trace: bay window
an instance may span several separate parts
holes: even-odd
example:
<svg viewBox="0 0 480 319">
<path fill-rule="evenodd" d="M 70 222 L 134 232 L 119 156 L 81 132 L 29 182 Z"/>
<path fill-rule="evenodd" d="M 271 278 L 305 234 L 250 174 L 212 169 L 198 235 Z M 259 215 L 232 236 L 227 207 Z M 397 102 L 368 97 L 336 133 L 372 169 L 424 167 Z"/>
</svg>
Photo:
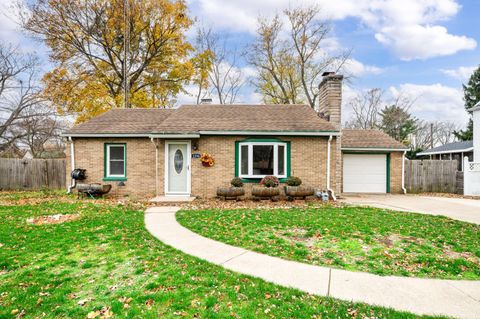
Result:
<svg viewBox="0 0 480 319">
<path fill-rule="evenodd" d="M 258 141 L 246 141 L 244 142 L 239 142 L 237 148 L 238 155 L 237 176 L 244 178 L 262 178 L 268 175 L 272 175 L 281 178 L 287 178 L 287 142 L 282 142 L 270 141 L 266 142 Z"/>
</svg>

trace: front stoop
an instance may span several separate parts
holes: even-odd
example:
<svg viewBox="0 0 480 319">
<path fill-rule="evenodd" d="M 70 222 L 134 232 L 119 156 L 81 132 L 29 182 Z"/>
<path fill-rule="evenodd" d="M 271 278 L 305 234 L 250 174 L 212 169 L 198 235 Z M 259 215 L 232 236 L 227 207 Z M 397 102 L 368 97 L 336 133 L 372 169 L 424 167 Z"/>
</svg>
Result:
<svg viewBox="0 0 480 319">
<path fill-rule="evenodd" d="M 195 198 L 196 197 L 188 196 L 158 196 L 149 200 L 149 202 L 154 203 L 162 204 L 166 203 L 170 204 L 181 203 L 185 203 L 192 202 Z"/>
</svg>

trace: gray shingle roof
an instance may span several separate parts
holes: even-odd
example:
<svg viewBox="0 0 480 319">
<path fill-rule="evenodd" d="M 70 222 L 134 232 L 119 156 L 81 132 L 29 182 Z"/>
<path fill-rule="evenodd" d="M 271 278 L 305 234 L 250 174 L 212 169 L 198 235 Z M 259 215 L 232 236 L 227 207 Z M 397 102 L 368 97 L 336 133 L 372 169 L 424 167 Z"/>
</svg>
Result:
<svg viewBox="0 0 480 319">
<path fill-rule="evenodd" d="M 357 149 L 361 148 L 370 149 L 396 149 L 407 150 L 408 148 L 403 144 L 397 141 L 382 131 L 376 130 L 347 129 L 346 129 L 342 130 L 342 149 L 350 148 L 351 149 Z"/>
<path fill-rule="evenodd" d="M 175 109 L 113 109 L 97 117 L 76 126 L 64 134 L 137 134 L 160 133 L 194 133 L 202 131 L 268 131 L 315 132 L 336 131 L 331 123 L 319 117 L 313 109 L 306 105 L 185 105 Z"/>
<path fill-rule="evenodd" d="M 461 142 L 456 142 L 450 143 L 426 150 L 417 154 L 417 156 L 421 156 L 437 154 L 445 154 L 461 152 L 467 152 L 473 150 L 473 141 L 459 141 Z"/>
<path fill-rule="evenodd" d="M 83 123 L 77 125 L 65 133 L 68 134 L 148 134 L 155 130 L 158 125 L 168 118 L 168 116 L 175 111 L 171 109 L 114 109 L 106 112 Z"/>
</svg>

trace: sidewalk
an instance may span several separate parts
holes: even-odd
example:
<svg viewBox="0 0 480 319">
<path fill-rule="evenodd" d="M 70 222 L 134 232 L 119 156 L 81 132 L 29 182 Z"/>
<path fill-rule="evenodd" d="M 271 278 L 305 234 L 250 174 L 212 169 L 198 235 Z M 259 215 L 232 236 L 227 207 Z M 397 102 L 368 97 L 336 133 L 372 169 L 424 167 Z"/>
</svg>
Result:
<svg viewBox="0 0 480 319">
<path fill-rule="evenodd" d="M 389 276 L 380 276 L 367 273 L 347 271 L 305 264 L 273 257 L 232 246 L 203 237 L 183 227 L 176 221 L 175 214 L 178 208 L 174 207 L 153 207 L 146 210 L 145 215 L 145 224 L 148 231 L 154 236 L 165 243 L 183 252 L 222 266 L 230 270 L 260 278 L 279 285 L 295 288 L 313 294 L 332 297 L 344 300 L 360 302 L 387 307 L 419 314 L 444 315 L 462 318 L 480 318 L 480 281 L 461 281 L 413 278 Z"/>
</svg>

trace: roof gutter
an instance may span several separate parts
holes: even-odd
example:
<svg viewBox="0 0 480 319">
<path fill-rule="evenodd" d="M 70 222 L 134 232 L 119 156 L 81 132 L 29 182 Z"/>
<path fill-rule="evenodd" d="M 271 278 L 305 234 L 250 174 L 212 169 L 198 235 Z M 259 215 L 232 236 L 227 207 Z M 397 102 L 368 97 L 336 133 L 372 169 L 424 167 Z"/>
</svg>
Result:
<svg viewBox="0 0 480 319">
<path fill-rule="evenodd" d="M 126 133 L 63 133 L 62 136 L 67 137 L 83 137 L 87 138 L 102 137 L 116 137 L 120 138 L 125 137 L 136 137 L 159 138 L 198 138 L 202 135 L 249 135 L 272 136 L 272 135 L 279 136 L 338 136 L 342 134 L 339 132 L 330 132 L 326 131 L 322 132 L 310 131 L 201 131 L 198 133 L 144 133 L 140 134 Z"/>
<path fill-rule="evenodd" d="M 336 201 L 336 197 L 334 192 L 331 188 L 330 178 L 331 176 L 331 142 L 333 138 L 333 135 L 330 135 L 327 144 L 327 191 L 334 201 Z"/>
<path fill-rule="evenodd" d="M 342 134 L 340 132 L 332 131 L 199 131 L 200 135 L 261 135 L 266 136 L 264 135 L 270 136 L 274 135 L 279 136 L 329 136 L 327 137 L 334 136 L 338 136 Z"/>
<path fill-rule="evenodd" d="M 341 150 L 344 151 L 376 151 L 387 152 L 398 151 L 405 152 L 409 150 L 406 148 L 361 148 L 351 147 L 353 148 L 347 147 L 342 147 Z"/>
<path fill-rule="evenodd" d="M 184 134 L 180 133 L 177 134 L 173 133 L 171 134 L 167 133 L 163 134 L 157 133 L 153 134 L 147 133 L 140 134 L 124 133 L 63 133 L 62 136 L 72 138 L 70 137 L 75 137 L 80 138 L 78 137 L 91 138 L 99 137 L 112 138 L 132 138 L 136 137 L 157 138 L 199 138 L 201 134 L 195 133 L 188 133 Z"/>
<path fill-rule="evenodd" d="M 470 148 L 454 150 L 443 151 L 429 152 L 427 151 L 418 153 L 417 156 L 424 156 L 442 154 L 450 154 L 457 153 L 468 152 L 473 151 L 474 148 L 472 147 Z"/>
</svg>

